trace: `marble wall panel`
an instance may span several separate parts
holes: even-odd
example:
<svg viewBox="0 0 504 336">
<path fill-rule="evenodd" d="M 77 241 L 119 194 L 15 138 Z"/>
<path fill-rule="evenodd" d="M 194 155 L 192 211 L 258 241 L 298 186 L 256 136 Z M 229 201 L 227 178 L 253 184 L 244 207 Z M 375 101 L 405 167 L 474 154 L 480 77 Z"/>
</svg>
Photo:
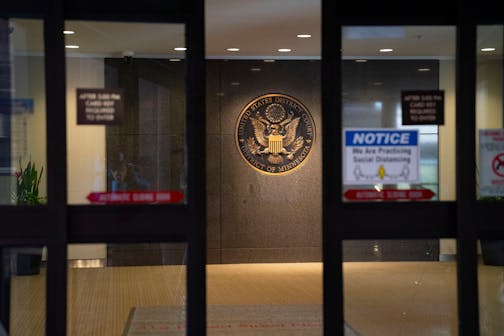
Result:
<svg viewBox="0 0 504 336">
<path fill-rule="evenodd" d="M 220 79 L 219 110 L 210 105 L 216 104 L 214 96 L 208 98 L 208 110 L 211 126 L 220 119 L 220 172 L 208 173 L 208 183 L 215 187 L 215 180 L 220 180 L 219 193 L 220 203 L 220 230 L 221 262 L 320 261 L 321 249 L 321 151 L 320 133 L 316 134 L 315 146 L 307 160 L 296 170 L 288 174 L 279 176 L 266 175 L 256 171 L 242 158 L 236 144 L 235 136 L 236 122 L 243 107 L 256 97 L 268 93 L 282 93 L 290 95 L 298 99 L 308 108 L 314 119 L 316 130 L 320 130 L 320 100 L 319 63 L 308 61 L 287 61 L 271 63 L 265 63 L 261 61 L 216 61 L 208 63 L 209 73 L 214 73 L 211 69 L 218 67 Z M 215 170 L 215 164 L 212 157 L 208 157 L 209 167 Z M 210 148 L 215 145 L 211 134 L 207 134 Z M 206 193 L 210 198 L 210 190 Z M 206 129 L 214 129 L 210 126 Z"/>
</svg>

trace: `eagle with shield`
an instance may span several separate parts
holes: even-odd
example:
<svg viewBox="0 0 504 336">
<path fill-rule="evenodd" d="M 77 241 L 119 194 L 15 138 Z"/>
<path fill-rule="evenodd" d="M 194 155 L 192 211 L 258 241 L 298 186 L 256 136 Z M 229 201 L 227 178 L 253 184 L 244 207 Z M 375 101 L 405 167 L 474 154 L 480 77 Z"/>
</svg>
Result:
<svg viewBox="0 0 504 336">
<path fill-rule="evenodd" d="M 268 155 L 267 161 L 272 164 L 282 164 L 285 156 L 288 160 L 293 160 L 295 153 L 304 146 L 305 139 L 301 136 L 296 137 L 296 132 L 300 121 L 300 117 L 295 117 L 293 112 L 287 113 L 282 105 L 274 103 L 265 108 L 264 116 L 257 110 L 255 117 L 250 117 L 251 122 L 254 130 L 254 137 L 250 136 L 247 140 L 247 144 L 251 153 L 255 155 Z"/>
</svg>

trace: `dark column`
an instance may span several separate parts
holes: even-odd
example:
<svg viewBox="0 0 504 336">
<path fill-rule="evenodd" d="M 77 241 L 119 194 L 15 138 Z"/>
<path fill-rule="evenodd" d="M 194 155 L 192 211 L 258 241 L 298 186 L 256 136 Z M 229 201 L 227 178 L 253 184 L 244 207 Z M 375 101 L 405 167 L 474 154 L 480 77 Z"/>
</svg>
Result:
<svg viewBox="0 0 504 336">
<path fill-rule="evenodd" d="M 9 24 L 8 20 L 0 19 L 0 118 L 4 118 L 0 131 L 0 175 L 10 175 L 11 155 L 10 122 L 6 122 L 10 119 L 10 109 L 11 86 L 10 65 L 9 36 Z M 10 305 L 10 254 L 8 248 L 0 247 L 0 321 L 4 329 L 8 331 L 9 327 Z"/>
</svg>

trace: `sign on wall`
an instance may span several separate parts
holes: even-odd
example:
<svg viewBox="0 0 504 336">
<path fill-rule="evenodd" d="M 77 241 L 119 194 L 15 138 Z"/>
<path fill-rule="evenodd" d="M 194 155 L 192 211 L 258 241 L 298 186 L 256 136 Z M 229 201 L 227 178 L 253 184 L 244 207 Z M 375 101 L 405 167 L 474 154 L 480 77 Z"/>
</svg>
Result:
<svg viewBox="0 0 504 336">
<path fill-rule="evenodd" d="M 480 196 L 504 196 L 504 129 L 479 129 L 479 161 L 478 168 L 479 174 L 478 178 L 479 192 Z"/>
<path fill-rule="evenodd" d="M 356 185 L 379 184 L 414 183 L 418 183 L 420 179 L 419 172 L 419 153 L 418 130 L 380 129 L 350 129 L 344 129 L 343 169 L 344 179 L 344 184 Z"/>
<path fill-rule="evenodd" d="M 180 191 L 117 191 L 113 192 L 92 192 L 87 195 L 87 198 L 90 203 L 107 204 L 150 204 L 173 203 L 178 203 L 183 200 L 184 196 Z"/>
<path fill-rule="evenodd" d="M 114 125 L 122 123 L 123 113 L 123 94 L 121 89 L 105 89 L 101 88 L 99 89 L 77 89 L 76 95 L 77 97 L 77 125 Z"/>
<path fill-rule="evenodd" d="M 402 91 L 402 124 L 405 125 L 444 125 L 444 91 L 440 90 L 416 90 L 414 91 Z"/>
<path fill-rule="evenodd" d="M 311 115 L 307 108 L 298 100 L 285 94 L 267 94 L 256 98 L 247 104 L 241 112 L 237 120 L 235 137 L 237 146 L 242 157 L 252 168 L 264 174 L 279 175 L 290 172 L 298 168 L 305 162 L 312 150 L 315 138 L 315 126 Z"/>
</svg>

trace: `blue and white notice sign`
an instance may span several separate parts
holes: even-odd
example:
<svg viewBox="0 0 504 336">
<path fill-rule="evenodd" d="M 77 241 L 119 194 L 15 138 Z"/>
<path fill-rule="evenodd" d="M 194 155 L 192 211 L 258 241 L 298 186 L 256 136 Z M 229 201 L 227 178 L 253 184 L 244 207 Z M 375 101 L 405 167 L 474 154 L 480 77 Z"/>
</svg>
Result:
<svg viewBox="0 0 504 336">
<path fill-rule="evenodd" d="M 419 138 L 418 130 L 382 129 L 349 129 L 344 129 L 343 168 L 344 184 L 356 184 L 360 185 L 377 184 L 419 183 L 420 179 L 419 172 Z"/>
</svg>

